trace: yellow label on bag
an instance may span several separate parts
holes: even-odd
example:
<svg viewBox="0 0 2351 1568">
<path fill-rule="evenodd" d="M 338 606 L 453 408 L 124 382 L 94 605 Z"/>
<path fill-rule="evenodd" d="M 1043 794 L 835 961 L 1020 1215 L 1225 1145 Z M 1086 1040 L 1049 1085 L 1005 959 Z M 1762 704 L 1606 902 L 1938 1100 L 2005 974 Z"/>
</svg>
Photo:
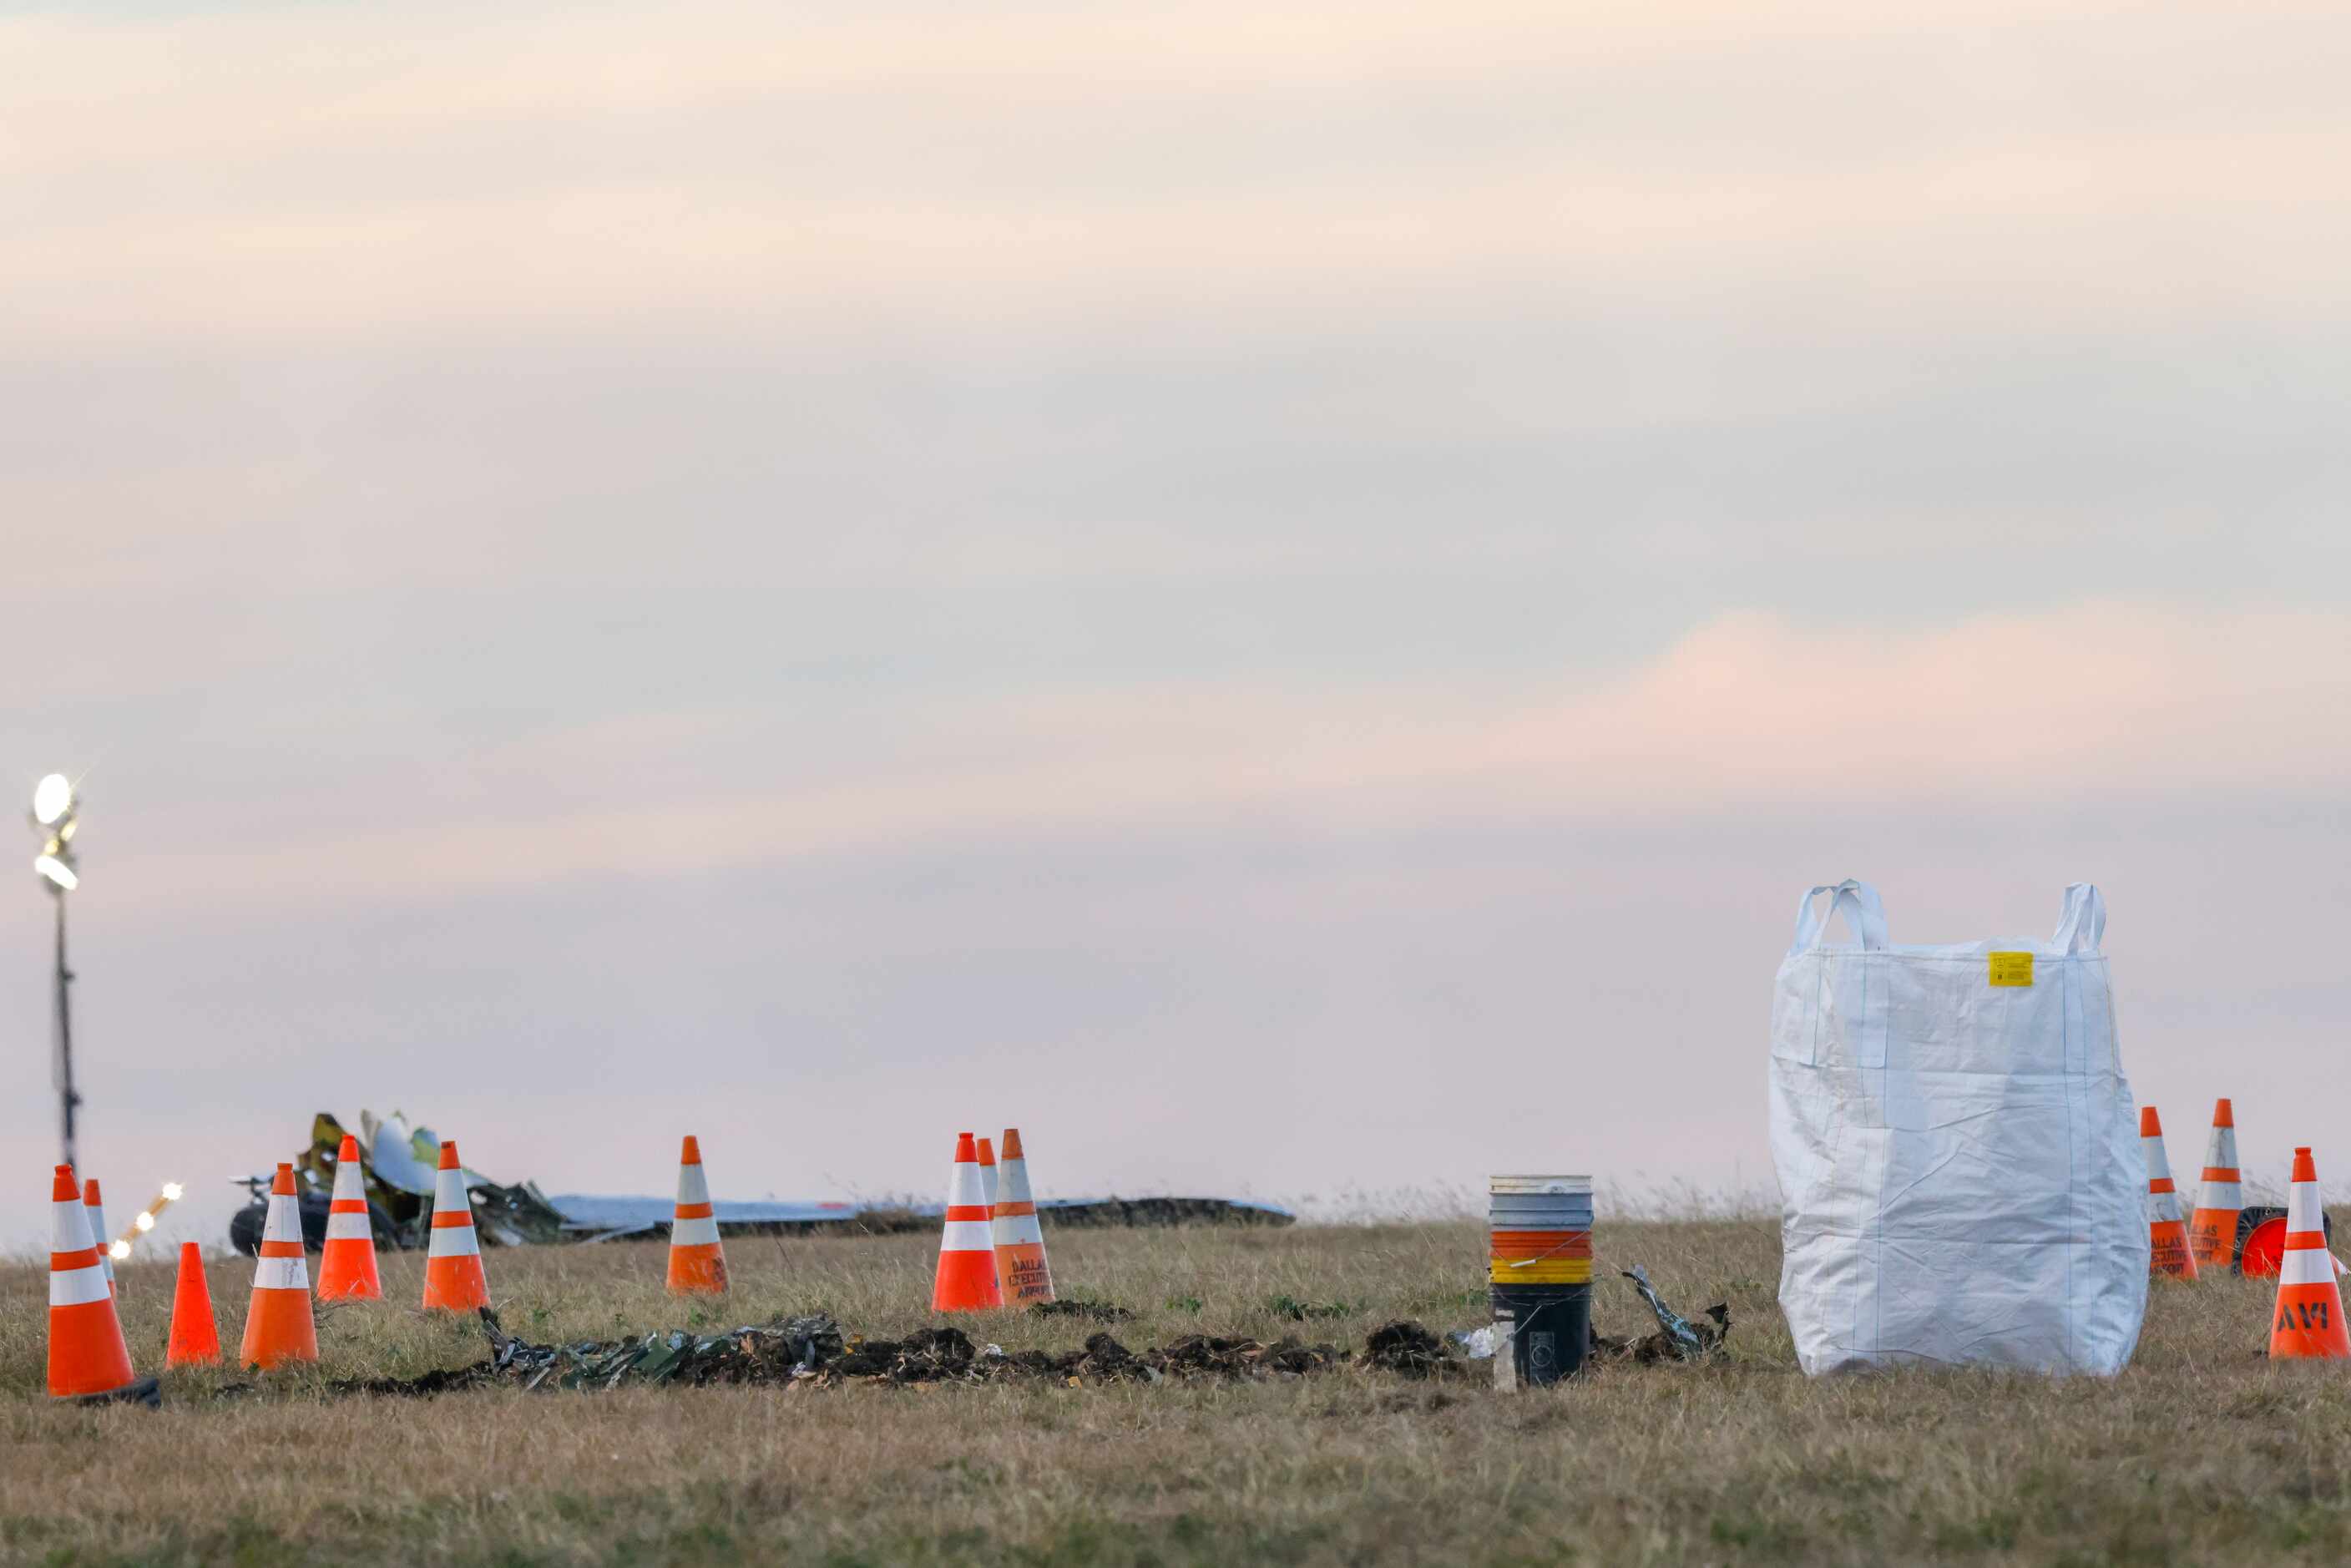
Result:
<svg viewBox="0 0 2351 1568">
<path fill-rule="evenodd" d="M 2029 952 L 1993 952 L 1989 954 L 1989 983 L 1994 987 L 2031 987 L 2033 983 L 2033 955 Z"/>
</svg>

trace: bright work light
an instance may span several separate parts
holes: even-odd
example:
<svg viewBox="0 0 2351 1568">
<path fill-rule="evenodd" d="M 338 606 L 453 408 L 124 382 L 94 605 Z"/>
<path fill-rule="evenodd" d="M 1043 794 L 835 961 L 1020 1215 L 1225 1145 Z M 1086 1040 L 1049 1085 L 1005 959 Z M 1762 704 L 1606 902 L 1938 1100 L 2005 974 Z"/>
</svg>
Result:
<svg viewBox="0 0 2351 1568">
<path fill-rule="evenodd" d="M 53 773 L 41 779 L 36 788 L 33 801 L 35 821 L 43 828 L 55 828 L 69 812 L 73 804 L 73 789 L 70 780 L 63 775 Z"/>
</svg>

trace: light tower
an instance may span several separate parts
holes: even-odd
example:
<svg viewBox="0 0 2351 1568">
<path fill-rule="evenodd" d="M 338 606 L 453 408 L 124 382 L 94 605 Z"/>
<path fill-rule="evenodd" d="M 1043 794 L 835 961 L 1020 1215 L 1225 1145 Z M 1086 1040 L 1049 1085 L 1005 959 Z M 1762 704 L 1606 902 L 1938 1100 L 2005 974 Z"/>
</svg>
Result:
<svg viewBox="0 0 2351 1568">
<path fill-rule="evenodd" d="M 32 800 L 31 821 L 40 848 L 33 865 L 55 903 L 54 1080 L 60 1100 L 61 1159 L 69 1166 L 76 1162 L 76 1112 L 80 1100 L 74 1087 L 72 1070 L 69 990 L 72 975 L 68 963 L 67 931 L 67 895 L 78 887 L 79 879 L 72 845 L 80 803 L 71 780 L 60 774 L 50 774 L 37 782 Z"/>
</svg>

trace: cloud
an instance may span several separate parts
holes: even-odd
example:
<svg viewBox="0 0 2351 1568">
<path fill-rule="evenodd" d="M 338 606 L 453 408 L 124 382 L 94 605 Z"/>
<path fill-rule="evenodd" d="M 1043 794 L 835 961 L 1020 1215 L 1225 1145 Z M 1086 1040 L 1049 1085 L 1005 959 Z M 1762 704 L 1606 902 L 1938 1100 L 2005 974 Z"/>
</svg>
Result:
<svg viewBox="0 0 2351 1568">
<path fill-rule="evenodd" d="M 1924 632 L 1803 624 L 1760 612 L 1719 617 L 1649 664 L 1613 676 L 1506 696 L 1426 686 L 1327 693 L 1181 685 L 1030 695 L 946 709 L 899 708 L 804 757 L 789 727 L 753 709 L 658 711 L 536 731 L 449 756 L 422 798 L 410 773 L 387 795 L 357 779 L 330 831 L 248 846 L 172 842 L 151 825 L 138 862 L 118 872 L 147 899 L 444 897 L 591 874 L 694 875 L 737 867 L 1022 837 L 1052 841 L 1159 832 L 1238 812 L 1301 813 L 1374 831 L 1496 817 L 1579 821 L 1818 807 L 2038 805 L 2215 795 L 2307 800 L 2351 783 L 2351 617 L 2311 612 L 2204 612 L 2091 603 L 2036 615 L 1988 616 Z"/>
<path fill-rule="evenodd" d="M 2351 152 L 2320 37 L 2343 26 L 2325 13 L 2252 38 L 2219 20 L 2015 7 L 2004 49 L 1961 48 L 1945 16 L 1837 7 L 1670 6 L 1640 15 L 1490 2 L 1468 8 L 1200 6 L 1175 18 L 1057 8 L 986 16 L 936 10 L 816 19 L 728 6 L 486 16 L 451 9 L 211 16 L 139 24 L 33 16 L 0 23 L 8 53 L 44 63 L 11 94 L 19 109 L 0 181 L 12 225 L 0 275 L 26 329 L 55 342 L 401 336 L 436 320 L 482 333 L 531 319 L 587 329 L 620 312 L 810 330 L 998 319 L 1037 321 L 1202 311 L 1264 319 L 1440 307 L 1501 287 L 1573 308 L 1580 298 L 1796 300 L 1896 320 L 1926 308 L 1978 320 L 2168 316 L 2188 300 L 2308 311 L 2351 249 L 2351 219 L 2306 194 Z"/>
</svg>

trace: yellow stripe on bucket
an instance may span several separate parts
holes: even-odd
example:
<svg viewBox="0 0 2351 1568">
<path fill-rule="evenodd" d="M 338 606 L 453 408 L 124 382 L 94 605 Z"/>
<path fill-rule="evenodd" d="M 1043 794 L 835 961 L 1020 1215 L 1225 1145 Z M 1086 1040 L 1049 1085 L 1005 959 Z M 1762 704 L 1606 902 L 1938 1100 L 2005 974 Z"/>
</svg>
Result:
<svg viewBox="0 0 2351 1568">
<path fill-rule="evenodd" d="M 1538 1261 L 1516 1269 L 1506 1262 L 1495 1262 L 1490 1269 L 1491 1283 L 1508 1286 L 1544 1284 L 1588 1284 L 1593 1276 L 1591 1260 L 1561 1259 Z"/>
</svg>

